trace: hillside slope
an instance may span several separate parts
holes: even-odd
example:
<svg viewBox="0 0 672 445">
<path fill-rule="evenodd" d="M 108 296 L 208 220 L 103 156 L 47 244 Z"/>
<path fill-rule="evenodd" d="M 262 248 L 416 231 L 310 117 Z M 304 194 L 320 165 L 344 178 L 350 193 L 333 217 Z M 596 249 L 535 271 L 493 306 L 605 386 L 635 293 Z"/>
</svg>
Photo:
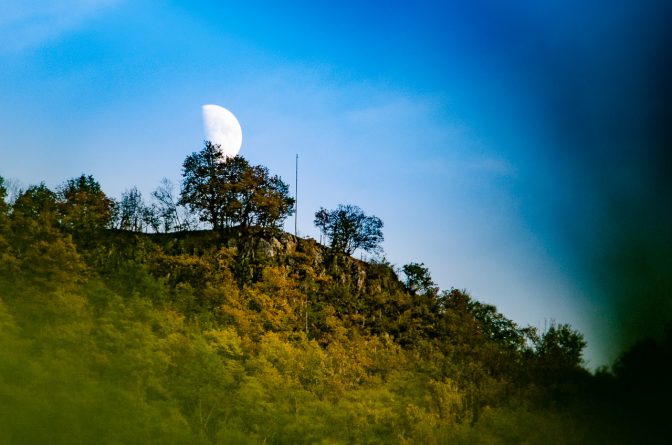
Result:
<svg viewBox="0 0 672 445">
<path fill-rule="evenodd" d="M 408 289 L 389 265 L 368 263 L 334 252 L 318 243 L 274 230 L 242 229 L 152 234 L 64 226 L 47 205 L 32 213 L 15 206 L 11 213 L 0 207 L 0 443 L 14 444 L 155 443 L 159 444 L 298 443 L 629 443 L 640 434 L 625 422 L 614 422 L 622 412 L 607 409 L 611 382 L 603 379 L 599 385 L 581 366 L 582 337 L 567 326 L 553 326 L 545 333 L 518 326 L 489 305 L 475 301 L 460 290 L 414 292 Z"/>
</svg>

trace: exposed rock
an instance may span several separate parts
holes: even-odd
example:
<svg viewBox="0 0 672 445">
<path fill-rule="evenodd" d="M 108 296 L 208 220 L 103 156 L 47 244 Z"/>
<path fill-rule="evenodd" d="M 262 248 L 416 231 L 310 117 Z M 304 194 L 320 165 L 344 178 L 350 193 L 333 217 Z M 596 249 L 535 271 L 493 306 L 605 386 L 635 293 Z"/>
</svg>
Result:
<svg viewBox="0 0 672 445">
<path fill-rule="evenodd" d="M 393 292 L 404 288 L 392 268 L 386 265 L 368 263 L 340 253 L 335 253 L 312 238 L 299 238 L 291 234 L 276 230 L 252 228 L 231 228 L 216 232 L 208 231 L 182 232 L 167 234 L 133 234 L 137 237 L 148 237 L 160 242 L 163 248 L 175 253 L 187 252 L 195 255 L 213 248 L 228 247 L 236 259 L 239 276 L 243 277 L 243 283 L 261 276 L 264 267 L 275 265 L 284 265 L 294 269 L 312 270 L 314 276 L 328 277 L 346 287 L 356 295 L 373 294 L 389 291 Z"/>
</svg>

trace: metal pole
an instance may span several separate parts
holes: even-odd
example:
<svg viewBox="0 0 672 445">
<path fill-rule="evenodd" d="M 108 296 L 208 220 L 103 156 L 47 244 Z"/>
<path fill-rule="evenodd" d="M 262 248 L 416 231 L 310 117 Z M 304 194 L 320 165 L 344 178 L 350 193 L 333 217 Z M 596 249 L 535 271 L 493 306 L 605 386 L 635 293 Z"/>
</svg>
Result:
<svg viewBox="0 0 672 445">
<path fill-rule="evenodd" d="M 298 237 L 297 223 L 298 213 L 298 154 L 296 154 L 295 173 L 295 236 Z"/>
</svg>

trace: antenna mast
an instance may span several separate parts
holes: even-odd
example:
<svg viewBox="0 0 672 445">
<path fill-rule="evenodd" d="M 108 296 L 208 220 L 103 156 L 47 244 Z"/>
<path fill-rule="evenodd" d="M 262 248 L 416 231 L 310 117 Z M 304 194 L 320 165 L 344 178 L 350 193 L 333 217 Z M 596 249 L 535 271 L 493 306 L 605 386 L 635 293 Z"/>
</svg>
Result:
<svg viewBox="0 0 672 445">
<path fill-rule="evenodd" d="M 297 225 L 298 211 L 298 154 L 296 154 L 295 171 L 295 236 L 298 237 Z"/>
</svg>

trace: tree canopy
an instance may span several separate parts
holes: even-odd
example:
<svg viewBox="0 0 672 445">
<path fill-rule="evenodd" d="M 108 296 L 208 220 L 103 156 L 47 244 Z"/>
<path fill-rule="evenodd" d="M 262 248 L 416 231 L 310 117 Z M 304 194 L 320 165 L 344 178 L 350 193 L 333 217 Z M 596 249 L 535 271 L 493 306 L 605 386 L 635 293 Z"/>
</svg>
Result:
<svg viewBox="0 0 672 445">
<path fill-rule="evenodd" d="M 214 145 L 207 143 L 205 149 L 185 159 L 181 200 L 215 229 L 237 224 L 241 228 L 223 231 L 188 231 L 192 216 L 173 197 L 171 184 L 165 180 L 147 204 L 136 187 L 128 189 L 117 203 L 109 199 L 91 175 L 68 180 L 54 192 L 43 183 L 19 192 L 10 200 L 2 177 L 0 181 L 0 442 L 10 444 L 166 443 L 170 444 L 293 443 L 549 443 L 665 443 L 671 385 L 672 327 L 661 343 L 652 339 L 639 344 L 618 361 L 613 374 L 603 370 L 592 376 L 583 366 L 584 337 L 568 325 L 552 323 L 545 331 L 518 325 L 496 309 L 455 288 L 440 292 L 425 264 L 412 262 L 402 266 L 403 283 L 390 263 L 361 261 L 331 252 L 376 251 L 383 239 L 381 220 L 350 204 L 317 211 L 314 220 L 331 246 L 273 230 L 244 230 L 250 226 L 274 227 L 292 211 L 287 185 L 262 166 L 252 166 L 242 157 L 223 159 Z M 183 232 L 167 236 L 161 230 Z"/>
<path fill-rule="evenodd" d="M 252 166 L 243 156 L 225 157 L 216 145 L 206 141 L 203 149 L 188 156 L 183 163 L 183 181 L 179 203 L 188 206 L 192 211 L 197 212 L 200 220 L 211 224 L 214 230 L 238 225 L 246 227 L 254 225 L 264 227 L 277 227 L 293 212 L 294 198 L 289 196 L 289 187 L 277 176 L 272 176 L 267 168 L 262 166 Z"/>
<path fill-rule="evenodd" d="M 141 232 L 150 230 L 154 232 L 158 232 L 161 226 L 160 219 L 161 215 L 158 209 L 153 205 L 146 204 L 141 193 L 135 186 L 122 193 L 121 200 L 115 204 L 115 227 L 121 230 Z"/>
<path fill-rule="evenodd" d="M 57 196 L 60 202 L 62 217 L 62 224 L 68 229 L 74 231 L 94 231 L 108 227 L 112 217 L 113 201 L 104 194 L 99 183 L 90 175 L 83 175 L 66 181 L 57 191 Z"/>
<path fill-rule="evenodd" d="M 366 216 L 360 207 L 353 205 L 341 205 L 332 211 L 321 208 L 315 213 L 314 223 L 327 238 L 331 248 L 335 251 L 350 255 L 358 249 L 370 252 L 380 251 L 380 244 L 384 239 L 382 231 L 383 223 L 377 216 Z"/>
<path fill-rule="evenodd" d="M 407 264 L 402 267 L 402 271 L 406 277 L 406 282 L 405 282 L 407 289 L 414 293 L 436 295 L 438 292 L 438 288 L 431 276 L 429 269 L 422 263 L 417 263 L 413 262 Z"/>
</svg>

